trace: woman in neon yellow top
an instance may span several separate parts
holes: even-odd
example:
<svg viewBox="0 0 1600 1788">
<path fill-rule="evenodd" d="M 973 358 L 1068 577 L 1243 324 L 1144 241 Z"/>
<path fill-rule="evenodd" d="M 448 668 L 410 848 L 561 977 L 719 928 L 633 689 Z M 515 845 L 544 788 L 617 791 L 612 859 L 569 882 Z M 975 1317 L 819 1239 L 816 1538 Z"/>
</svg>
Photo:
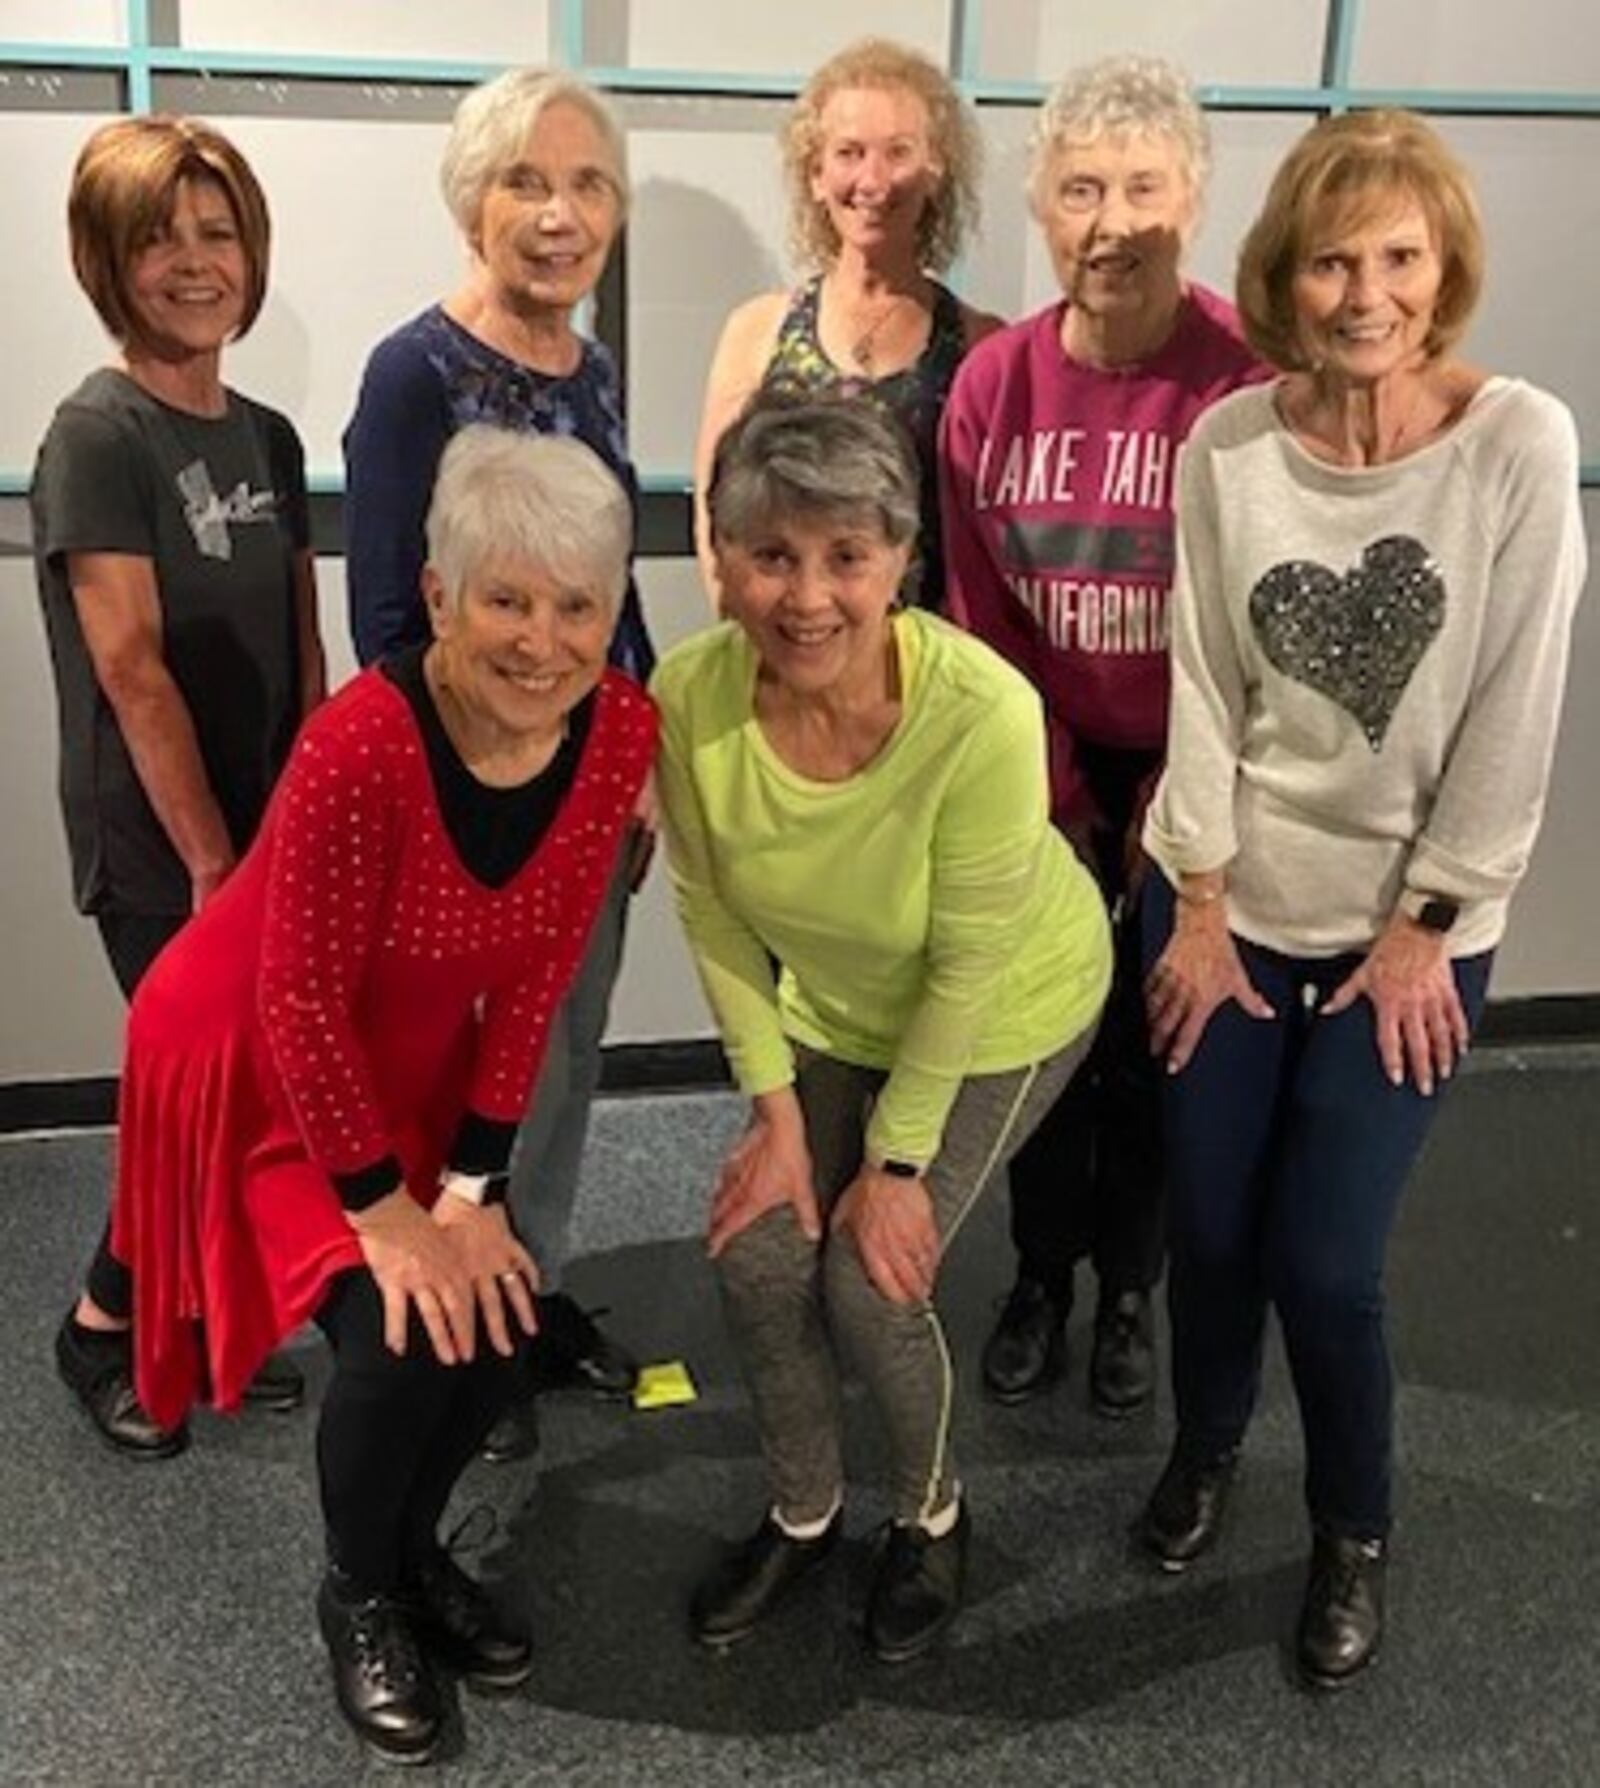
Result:
<svg viewBox="0 0 1600 1788">
<path fill-rule="evenodd" d="M 664 660 L 652 686 L 662 712 L 661 794 L 675 888 L 691 945 L 751 1119 L 720 1173 L 708 1242 L 753 1391 L 774 1503 L 754 1535 L 698 1587 L 690 1615 L 697 1638 L 716 1646 L 742 1639 L 790 1585 L 826 1557 L 842 1525 L 837 1349 L 863 1376 L 890 1430 L 895 1516 L 868 1606 L 867 1640 L 883 1658 L 910 1658 L 930 1645 L 959 1607 L 969 1526 L 949 1448 L 952 1367 L 932 1298 L 942 1257 L 971 1206 L 1050 1105 L 1084 1054 L 1110 978 L 1107 926 L 1095 886 L 1049 823 L 1043 722 L 1037 693 L 987 647 L 923 611 L 895 609 L 918 527 L 917 470 L 895 424 L 850 401 L 759 399 L 719 443 L 708 500 L 728 621 L 686 642 Z"/>
</svg>

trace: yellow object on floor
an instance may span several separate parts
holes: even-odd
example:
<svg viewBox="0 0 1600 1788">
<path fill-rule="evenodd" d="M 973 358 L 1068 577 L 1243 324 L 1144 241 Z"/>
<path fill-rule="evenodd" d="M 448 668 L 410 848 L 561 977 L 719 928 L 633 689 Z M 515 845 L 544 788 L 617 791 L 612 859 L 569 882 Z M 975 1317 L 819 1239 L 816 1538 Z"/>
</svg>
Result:
<svg viewBox="0 0 1600 1788">
<path fill-rule="evenodd" d="M 697 1399 L 697 1392 L 686 1366 L 682 1361 L 674 1360 L 642 1367 L 633 1394 L 635 1408 L 646 1410 L 690 1403 Z"/>
</svg>

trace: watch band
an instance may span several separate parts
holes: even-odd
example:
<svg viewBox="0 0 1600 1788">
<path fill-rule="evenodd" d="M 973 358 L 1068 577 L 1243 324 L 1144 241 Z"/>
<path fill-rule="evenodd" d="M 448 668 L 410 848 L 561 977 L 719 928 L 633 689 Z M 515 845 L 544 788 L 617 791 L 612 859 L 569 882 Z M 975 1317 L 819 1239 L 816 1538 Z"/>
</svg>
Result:
<svg viewBox="0 0 1600 1788">
<path fill-rule="evenodd" d="M 475 1206 L 482 1206 L 486 1202 L 492 1176 L 488 1174 L 472 1174 L 446 1169 L 440 1175 L 440 1192 L 455 1196 Z"/>
<path fill-rule="evenodd" d="M 887 1158 L 878 1164 L 878 1171 L 895 1178 L 913 1179 L 922 1177 L 925 1168 L 901 1159 Z"/>
<path fill-rule="evenodd" d="M 1447 934 L 1455 925 L 1460 915 L 1460 903 L 1448 897 L 1407 888 L 1402 894 L 1399 903 L 1401 912 L 1422 928 L 1439 935 Z"/>
</svg>

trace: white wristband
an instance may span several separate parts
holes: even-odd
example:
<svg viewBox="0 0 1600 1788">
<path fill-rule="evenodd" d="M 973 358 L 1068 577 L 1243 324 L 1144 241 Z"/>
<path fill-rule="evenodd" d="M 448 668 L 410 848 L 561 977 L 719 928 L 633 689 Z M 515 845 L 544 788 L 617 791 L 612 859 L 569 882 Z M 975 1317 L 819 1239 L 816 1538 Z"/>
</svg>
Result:
<svg viewBox="0 0 1600 1788">
<path fill-rule="evenodd" d="M 440 1175 L 440 1192 L 452 1195 L 474 1206 L 480 1207 L 484 1204 L 491 1176 L 487 1174 L 467 1174 L 446 1168 Z"/>
</svg>

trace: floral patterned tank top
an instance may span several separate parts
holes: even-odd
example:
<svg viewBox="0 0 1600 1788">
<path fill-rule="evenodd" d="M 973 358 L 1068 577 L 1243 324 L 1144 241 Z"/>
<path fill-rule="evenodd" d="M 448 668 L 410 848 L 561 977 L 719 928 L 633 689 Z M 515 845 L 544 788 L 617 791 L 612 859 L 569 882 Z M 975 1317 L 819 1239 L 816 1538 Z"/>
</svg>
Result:
<svg viewBox="0 0 1600 1788">
<path fill-rule="evenodd" d="M 923 354 L 910 366 L 876 380 L 842 371 L 825 353 L 818 334 L 820 275 L 796 292 L 781 323 L 774 351 L 761 381 L 764 390 L 793 394 L 824 391 L 863 397 L 895 416 L 908 432 L 916 448 L 921 482 L 921 522 L 918 545 L 921 572 L 906 592 L 918 606 L 939 610 L 944 604 L 944 574 L 936 468 L 936 444 L 940 419 L 965 343 L 960 303 L 952 292 L 935 281 L 932 326 Z"/>
</svg>

